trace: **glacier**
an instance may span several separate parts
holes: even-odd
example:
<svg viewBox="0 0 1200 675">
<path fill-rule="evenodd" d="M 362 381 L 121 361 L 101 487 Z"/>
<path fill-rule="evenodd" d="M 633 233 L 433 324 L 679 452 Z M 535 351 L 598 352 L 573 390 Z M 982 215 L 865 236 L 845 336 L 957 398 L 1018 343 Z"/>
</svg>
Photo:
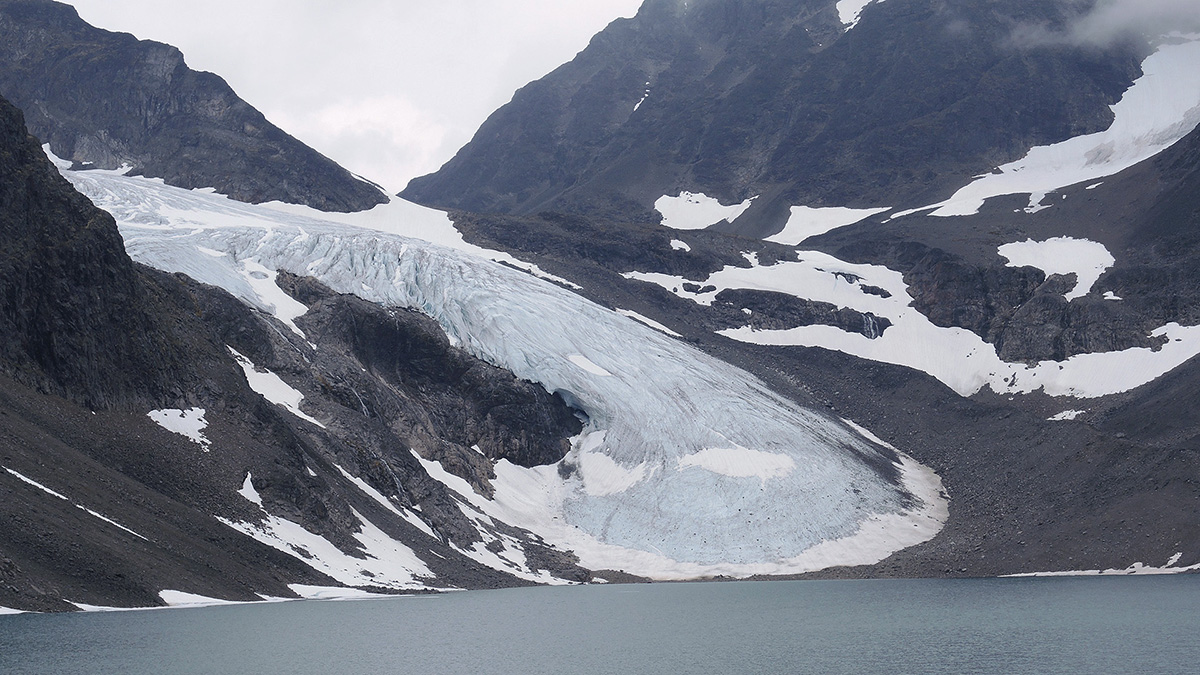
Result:
<svg viewBox="0 0 1200 675">
<path fill-rule="evenodd" d="M 491 501 L 456 483 L 433 462 L 423 462 L 432 475 L 454 488 L 462 502 L 493 518 L 532 531 L 550 543 L 575 551 L 586 568 L 622 570 L 655 578 L 687 578 L 719 574 L 796 573 L 838 564 L 867 564 L 936 535 L 946 518 L 946 499 L 936 474 L 842 421 L 783 398 L 753 376 L 627 316 L 592 303 L 528 265 L 523 270 L 493 261 L 506 255 L 474 248 L 447 232 L 446 215 L 399 202 L 366 214 L 326 214 L 298 207 L 242 204 L 207 190 L 184 190 L 114 171 L 70 171 L 59 161 L 60 171 L 85 195 L 116 218 L 128 252 L 135 261 L 221 287 L 248 304 L 278 317 L 299 335 L 297 308 L 272 289 L 275 269 L 313 277 L 337 291 L 385 305 L 416 309 L 437 320 L 455 345 L 560 394 L 586 417 L 586 427 L 560 465 L 527 469 L 500 461 Z M 389 215 L 424 219 L 431 235 L 452 247 L 398 234 L 405 224 L 385 222 Z"/>
</svg>

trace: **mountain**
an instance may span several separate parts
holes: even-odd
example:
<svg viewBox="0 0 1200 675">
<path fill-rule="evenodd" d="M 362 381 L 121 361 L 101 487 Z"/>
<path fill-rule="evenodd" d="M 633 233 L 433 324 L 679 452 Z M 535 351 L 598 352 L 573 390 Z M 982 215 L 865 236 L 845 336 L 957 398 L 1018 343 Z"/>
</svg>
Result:
<svg viewBox="0 0 1200 675">
<path fill-rule="evenodd" d="M 396 200 L 356 214 L 325 204 L 252 204 L 234 187 L 195 191 L 110 162 L 87 165 L 51 140 L 41 149 L 13 107 L 0 107 L 0 281 L 0 379 L 0 607 L 41 610 L 448 590 L 530 584 L 712 578 L 986 576 L 1084 570 L 1183 572 L 1200 566 L 1199 419 L 1185 411 L 1200 378 L 1196 236 L 1200 158 L 1200 40 L 1189 33 L 1077 37 L 1096 9 L 1090 3 L 900 0 L 648 0 L 635 18 L 613 23 L 573 62 L 520 91 L 439 174 L 414 181 L 404 194 L 448 211 Z M 71 65 L 62 71 L 8 70 L 3 81 L 37 118 L 38 90 L 81 69 L 74 33 L 24 31 Z M 124 104 L 128 89 L 113 88 L 89 106 L 107 117 L 53 122 L 47 135 L 76 127 L 84 136 L 144 119 Z M 217 176 L 252 134 L 243 128 L 194 158 Z M 180 116 L 154 136 L 165 145 L 208 133 L 206 120 Z M 75 17 L 54 2 L 6 2 L 0 15 Z M 119 62 L 97 58 L 95 79 L 126 77 Z M 259 173 L 253 157 L 230 180 Z"/>
<path fill-rule="evenodd" d="M 760 237 L 781 230 L 790 206 L 919 206 L 1033 147 L 1106 128 L 1113 118 L 1109 108 L 1136 77 L 1145 46 L 1121 43 L 1105 49 L 1020 45 L 1012 36 L 1023 26 L 1061 27 L 1079 12 L 1080 3 L 999 0 L 956 3 L 934 0 L 873 3 L 848 32 L 831 0 L 649 0 L 633 18 L 615 21 L 572 61 L 517 92 L 438 173 L 413 180 L 401 196 L 423 204 L 478 212 L 528 215 L 550 210 L 624 221 L 657 222 L 655 199 L 688 191 L 735 203 L 758 198 L 730 230 Z"/>
<path fill-rule="evenodd" d="M 5 101 L 0 104 L 0 225 L 5 251 L 0 269 L 3 285 L 0 408 L 0 520 L 0 605 L 29 610 L 76 609 L 75 603 L 106 606 L 161 605 L 170 589 L 233 600 L 293 597 L 348 583 L 389 591 L 435 587 L 490 587 L 529 583 L 533 571 L 518 577 L 467 557 L 486 527 L 467 520 L 445 488 L 427 473 L 408 448 L 420 448 L 483 487 L 490 472 L 481 453 L 523 464 L 558 461 L 581 425 L 560 398 L 455 349 L 433 321 L 412 312 L 385 309 L 329 290 L 307 278 L 287 277 L 277 282 L 306 303 L 304 341 L 277 320 L 215 288 L 132 262 L 112 218 L 71 187 L 24 128 L 20 112 Z M 528 545 L 531 562 L 571 579 L 583 573 L 565 556 L 508 527 L 503 542 L 486 553 L 499 562 L 507 547 Z M 302 542 L 280 551 L 265 534 L 272 524 L 260 504 L 310 532 Z M 244 535 L 230 524 L 253 523 Z M 271 402 L 281 394 L 288 399 L 289 408 Z M 317 554 L 323 565 L 305 564 Z"/>
<path fill-rule="evenodd" d="M 275 200 L 333 211 L 359 211 L 387 202 L 379 188 L 355 176 L 276 127 L 242 99 L 217 75 L 190 70 L 176 47 L 90 27 L 71 6 L 49 0 L 3 0 L 0 11 L 0 94 L 24 110 L 31 132 L 49 144 L 56 154 L 84 166 L 111 169 L 127 166 L 134 174 L 162 178 L 169 184 L 189 188 L 211 187 L 238 200 L 256 203 Z"/>
<path fill-rule="evenodd" d="M 1103 17 L 1106 3 L 938 2 L 650 2 L 633 18 L 612 23 L 575 60 L 518 92 L 440 172 L 413 181 L 402 196 L 448 209 L 469 242 L 510 251 L 572 281 L 596 302 L 634 311 L 795 397 L 806 397 L 861 424 L 939 473 L 951 498 L 949 520 L 939 536 L 873 566 L 825 573 L 850 575 L 1005 574 L 1071 569 L 1127 569 L 1136 562 L 1185 569 L 1200 559 L 1188 542 L 1196 531 L 1195 424 L 1170 402 L 1197 385 L 1197 260 L 1190 240 L 1200 208 L 1195 189 L 1200 93 L 1194 67 L 1200 48 L 1192 32 L 1200 17 L 1181 7 L 1164 31 L 1117 26 L 1104 35 L 1083 30 Z"/>
</svg>

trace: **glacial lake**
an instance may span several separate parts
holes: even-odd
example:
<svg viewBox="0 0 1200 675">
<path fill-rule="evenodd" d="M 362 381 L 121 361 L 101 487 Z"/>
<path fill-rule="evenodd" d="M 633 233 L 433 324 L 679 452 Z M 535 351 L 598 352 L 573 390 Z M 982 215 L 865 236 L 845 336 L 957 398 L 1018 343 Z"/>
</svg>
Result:
<svg viewBox="0 0 1200 675">
<path fill-rule="evenodd" d="M 1182 673 L 1200 670 L 1200 576 L 1155 577 L 699 583 L 536 588 L 334 602 L 302 602 L 94 614 L 0 616 L 0 674 L 338 673 L 488 674 L 899 673 Z"/>
</svg>

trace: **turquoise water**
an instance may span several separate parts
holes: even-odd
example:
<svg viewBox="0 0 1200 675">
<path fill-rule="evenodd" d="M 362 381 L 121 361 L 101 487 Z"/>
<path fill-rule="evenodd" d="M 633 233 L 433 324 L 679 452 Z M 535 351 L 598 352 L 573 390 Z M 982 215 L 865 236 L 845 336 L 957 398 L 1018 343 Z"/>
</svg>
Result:
<svg viewBox="0 0 1200 675">
<path fill-rule="evenodd" d="M 600 673 L 1183 673 L 1200 672 L 1200 576 L 1179 577 L 859 581 L 756 582 L 534 588 L 344 602 L 309 602 L 102 614 L 0 616 L 0 674 L 287 673 L 541 674 Z"/>
</svg>

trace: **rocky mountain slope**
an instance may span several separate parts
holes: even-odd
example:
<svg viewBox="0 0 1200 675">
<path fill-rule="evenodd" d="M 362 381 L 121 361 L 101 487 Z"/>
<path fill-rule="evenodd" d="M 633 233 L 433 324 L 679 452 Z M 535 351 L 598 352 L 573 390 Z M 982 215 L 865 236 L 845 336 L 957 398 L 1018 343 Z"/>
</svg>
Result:
<svg viewBox="0 0 1200 675">
<path fill-rule="evenodd" d="M 790 206 L 917 206 L 983 172 L 1018 157 L 1031 147 L 1106 128 L 1113 118 L 1108 108 L 1136 76 L 1146 47 L 1131 42 L 1091 49 L 1019 43 L 1014 37 L 1023 26 L 1061 27 L 1080 11 L 1081 3 L 997 0 L 948 3 L 936 0 L 873 3 L 848 32 L 833 0 L 649 0 L 632 19 L 615 21 L 571 62 L 517 92 L 438 173 L 413 180 L 401 196 L 425 205 L 525 216 L 550 209 L 614 220 L 656 222 L 655 199 L 689 190 L 732 203 L 758 197 L 731 230 L 760 237 L 781 230 Z"/>
<path fill-rule="evenodd" d="M 255 203 L 275 200 L 333 211 L 359 211 L 387 201 L 379 188 L 355 176 L 276 127 L 235 93 L 218 75 L 190 70 L 177 48 L 95 28 L 82 21 L 72 6 L 49 0 L 5 0 L 0 3 L 0 94 L 24 110 L 29 129 L 60 156 L 82 165 L 111 169 L 128 166 L 134 174 L 163 178 L 168 184 L 191 188 L 210 187 L 239 200 Z"/>
<path fill-rule="evenodd" d="M 809 397 L 858 422 L 940 473 L 951 496 L 950 519 L 941 535 L 877 565 L 838 572 L 850 575 L 996 574 L 1074 569 L 1124 569 L 1136 562 L 1182 569 L 1200 560 L 1190 541 L 1199 526 L 1193 421 L 1170 402 L 1194 385 L 1198 298 L 1191 238 L 1200 210 L 1196 187 L 1200 87 L 1192 75 L 1200 16 L 1179 11 L 1173 35 L 1114 30 L 1104 42 L 1064 38 L 1093 15 L 1094 4 L 889 1 L 876 3 L 646 2 L 636 19 L 615 22 L 574 61 L 520 91 L 441 172 L 412 182 L 404 196 L 457 208 L 454 222 L 471 242 L 520 254 L 579 285 L 596 302 L 635 311 L 796 397 Z M 744 56 L 792 27 L 811 38 L 804 49 L 775 49 L 753 61 Z M 689 100 L 733 112 L 723 116 L 697 114 Z M 843 5 L 865 6 L 858 21 L 837 12 Z M 631 87 L 609 86 L 625 71 L 636 81 Z M 740 73 L 730 89 L 715 85 L 729 73 Z M 687 72 L 690 89 L 666 77 Z"/>
<path fill-rule="evenodd" d="M 404 195 L 453 209 L 448 215 L 396 200 L 369 213 L 333 214 L 299 206 L 254 206 L 52 156 L 50 165 L 13 110 L 5 107 L 0 323 L 5 329 L 0 416 L 0 607 L 61 610 L 90 605 L 156 605 L 190 594 L 231 600 L 340 594 L 347 588 L 394 592 L 571 581 L 766 576 L 973 576 L 1072 570 L 1188 570 L 1200 565 L 1200 484 L 1196 483 L 1200 420 L 1180 408 L 1197 388 L 1200 325 L 1193 232 L 1199 223 L 1200 37 L 1178 33 L 1086 43 L 1061 38 L 1093 10 L 1090 2 L 648 0 L 636 18 L 616 22 L 574 61 L 519 92 L 439 174 L 414 181 Z M 43 74 L 28 69 L 8 80 L 28 102 L 40 90 Z M 0 14 L 60 12 L 55 2 L 0 2 Z M 211 171 L 245 140 L 240 135 L 196 160 Z M 206 125 L 183 117 L 162 137 L 177 140 Z M 112 119 L 134 124 L 140 114 L 107 100 Z"/>
<path fill-rule="evenodd" d="M 0 402 L 0 606 L 31 610 L 74 609 L 73 604 L 119 606 L 163 604 L 165 589 L 235 600 L 303 595 L 318 587 L 352 585 L 383 590 L 499 586 L 527 583 L 543 568 L 567 578 L 586 578 L 565 552 L 551 550 L 515 528 L 504 528 L 502 540 L 468 519 L 441 483 L 432 480 L 411 450 L 439 459 L 484 491 L 492 471 L 484 455 L 526 465 L 559 460 L 581 425 L 560 398 L 455 349 L 433 321 L 412 312 L 382 309 L 296 276 L 279 282 L 312 310 L 297 320 L 308 332 L 302 341 L 278 321 L 214 288 L 133 263 L 111 218 L 70 187 L 25 130 L 19 110 L 0 102 L 0 225 L 3 235 L 3 344 Z M 275 377 L 275 391 L 300 388 L 307 414 L 271 403 L 250 382 Z M 278 546 L 262 534 L 283 521 L 304 525 L 311 549 Z M 503 572 L 469 556 L 484 545 Z M 395 568 L 397 551 L 406 551 L 407 567 Z"/>
</svg>

